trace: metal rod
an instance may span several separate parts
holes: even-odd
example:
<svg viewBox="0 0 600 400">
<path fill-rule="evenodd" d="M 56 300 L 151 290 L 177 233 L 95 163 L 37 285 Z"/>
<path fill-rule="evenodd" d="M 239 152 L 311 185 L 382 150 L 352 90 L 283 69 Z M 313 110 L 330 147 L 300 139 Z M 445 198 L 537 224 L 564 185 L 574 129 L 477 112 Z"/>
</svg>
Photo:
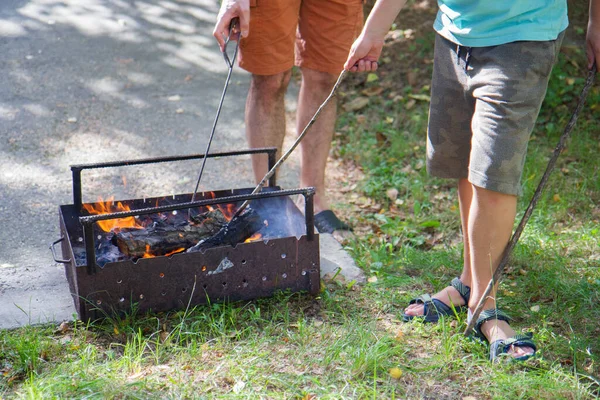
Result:
<svg viewBox="0 0 600 400">
<path fill-rule="evenodd" d="M 270 171 L 274 166 L 276 162 L 276 152 L 277 151 L 268 153 L 268 167 Z M 276 186 L 276 174 L 274 174 L 270 177 L 269 182 L 269 186 L 273 187 Z"/>
<path fill-rule="evenodd" d="M 307 240 L 312 241 L 314 238 L 314 196 L 315 192 L 313 191 L 304 195 L 305 203 L 305 219 L 307 236 Z"/>
<path fill-rule="evenodd" d="M 546 185 L 550 175 L 554 168 L 557 160 L 565 146 L 567 140 L 577 120 L 578 115 L 582 109 L 586 98 L 595 78 L 596 70 L 596 64 L 588 73 L 587 79 L 579 98 L 577 106 L 563 132 L 551 158 L 532 198 L 516 230 L 512 236 L 503 253 L 502 258 L 491 279 L 483 295 L 479 301 L 464 332 L 465 337 L 470 335 L 483 308 L 485 301 L 492 291 L 494 287 L 500 280 L 503 272 L 509 261 L 512 251 L 516 245 Z"/>
<path fill-rule="evenodd" d="M 141 215 L 153 214 L 162 212 L 166 212 L 196 207 L 219 204 L 231 203 L 239 201 L 276 197 L 288 196 L 300 194 L 307 195 L 314 192 L 314 187 L 306 188 L 283 190 L 279 190 L 260 193 L 254 193 L 222 197 L 213 199 L 199 200 L 192 202 L 177 203 L 177 204 L 139 209 L 127 211 L 79 217 L 79 220 L 84 226 L 98 221 L 115 219 Z"/>
<path fill-rule="evenodd" d="M 82 204 L 82 197 L 81 178 L 81 174 L 82 168 L 71 166 L 72 174 L 73 199 L 75 209 L 78 214 L 81 212 Z"/>
<path fill-rule="evenodd" d="M 238 52 L 239 44 L 239 40 L 236 40 L 236 44 L 232 60 L 230 60 L 227 54 L 226 45 L 231 39 L 235 29 L 236 23 L 236 19 L 233 19 L 229 31 L 229 36 L 226 41 L 224 51 L 223 51 L 225 60 L 229 68 L 227 76 L 220 100 L 207 145 L 205 154 L 209 154 L 211 145 L 215 134 L 217 124 L 222 108 L 225 97 L 233 70 L 234 63 Z M 191 200 L 194 201 L 197 193 L 206 163 L 207 158 L 203 158 L 202 164 L 200 170 L 194 191 L 193 192 Z"/>
<path fill-rule="evenodd" d="M 309 129 L 315 122 L 318 116 L 334 95 L 345 75 L 346 71 L 344 69 L 340 74 L 329 95 L 319 107 L 311 119 L 301 133 L 290 147 L 267 173 L 254 189 L 252 193 L 253 194 L 260 192 L 265 183 L 274 175 L 276 170 L 282 163 L 286 161 L 289 156 L 298 145 L 307 133 Z M 235 213 L 232 219 L 239 215 L 248 205 L 250 201 L 245 201 Z"/>
<path fill-rule="evenodd" d="M 277 149 L 274 147 L 267 147 L 263 148 L 257 148 L 235 151 L 213 153 L 211 154 L 198 154 L 174 156 L 168 156 L 117 161 L 100 163 L 80 164 L 72 165 L 70 166 L 72 170 L 77 169 L 98 169 L 114 167 L 128 166 L 177 161 L 183 161 L 195 159 L 201 159 L 207 157 L 211 158 L 216 157 L 223 157 L 264 153 L 275 154 Z"/>
</svg>

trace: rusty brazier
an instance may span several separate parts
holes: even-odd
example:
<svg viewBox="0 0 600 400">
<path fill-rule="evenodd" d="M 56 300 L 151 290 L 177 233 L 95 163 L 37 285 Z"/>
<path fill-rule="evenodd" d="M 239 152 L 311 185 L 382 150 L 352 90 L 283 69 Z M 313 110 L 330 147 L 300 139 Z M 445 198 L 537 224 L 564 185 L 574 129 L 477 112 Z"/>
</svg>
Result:
<svg viewBox="0 0 600 400">
<path fill-rule="evenodd" d="M 201 154 L 71 166 L 73 181 L 73 204 L 59 206 L 59 218 L 61 238 L 50 245 L 55 261 L 64 264 L 66 275 L 77 313 L 82 320 L 92 320 L 128 312 L 133 308 L 140 312 L 148 311 L 161 312 L 211 302 L 245 300 L 270 296 L 279 290 L 304 291 L 317 294 L 320 287 L 319 238 L 314 229 L 313 188 L 283 190 L 276 186 L 274 176 L 262 193 L 251 195 L 252 188 L 224 190 L 201 194 L 196 201 L 190 203 L 191 193 L 159 198 L 120 200 L 132 210 L 89 216 L 82 208 L 81 174 L 83 170 L 200 159 L 206 156 Z M 264 230 L 262 239 L 233 246 L 211 247 L 202 252 L 184 253 L 133 260 L 120 257 L 115 261 L 99 262 L 98 253 L 103 250 L 103 238 L 96 225 L 98 221 L 162 213 L 172 213 L 221 204 L 233 204 L 239 206 L 244 200 L 252 200 L 251 207 L 261 215 L 271 215 L 277 210 Z M 270 169 L 275 163 L 275 148 L 221 153 L 211 153 L 205 157 L 227 157 L 248 154 L 267 153 Z M 295 205 L 291 195 L 302 195 L 305 200 L 304 215 Z M 55 247 L 60 242 L 62 259 L 58 258 Z"/>
</svg>

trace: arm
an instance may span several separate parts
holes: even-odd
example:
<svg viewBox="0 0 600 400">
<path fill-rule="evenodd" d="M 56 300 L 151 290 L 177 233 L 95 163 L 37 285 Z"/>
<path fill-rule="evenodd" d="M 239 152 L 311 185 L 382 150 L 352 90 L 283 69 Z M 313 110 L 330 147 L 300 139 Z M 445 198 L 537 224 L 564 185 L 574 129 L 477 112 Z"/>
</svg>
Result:
<svg viewBox="0 0 600 400">
<path fill-rule="evenodd" d="M 355 72 L 374 71 L 377 69 L 377 63 L 383 47 L 384 38 L 394 20 L 406 2 L 406 0 L 377 0 L 377 1 L 370 14 L 360 35 L 353 44 L 346 62 L 344 66 L 346 70 Z"/>
<path fill-rule="evenodd" d="M 223 52 L 225 40 L 229 35 L 229 28 L 232 19 L 238 17 L 240 21 L 240 27 L 235 30 L 241 32 L 241 37 L 247 37 L 249 33 L 249 21 L 250 17 L 249 0 L 223 0 L 217 19 L 215 27 L 213 31 L 213 35 L 217 40 L 222 51 Z"/>
<path fill-rule="evenodd" d="M 586 40 L 586 50 L 588 61 L 588 69 L 591 69 L 595 62 L 599 68 L 600 64 L 600 42 L 600 0 L 590 0 L 589 19 Z"/>
</svg>

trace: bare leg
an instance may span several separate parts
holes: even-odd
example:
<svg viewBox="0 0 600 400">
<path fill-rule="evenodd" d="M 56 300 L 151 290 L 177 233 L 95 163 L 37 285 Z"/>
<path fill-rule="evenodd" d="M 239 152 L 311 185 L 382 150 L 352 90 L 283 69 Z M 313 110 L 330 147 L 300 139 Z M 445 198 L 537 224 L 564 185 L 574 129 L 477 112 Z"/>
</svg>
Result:
<svg viewBox="0 0 600 400">
<path fill-rule="evenodd" d="M 252 78 L 246 104 L 245 120 L 247 140 L 251 148 L 268 147 L 274 146 L 278 148 L 278 156 L 280 155 L 285 133 L 285 118 L 284 97 L 290 80 L 291 70 L 279 74 L 266 76 L 252 75 Z M 252 157 L 254 175 L 257 183 L 263 178 L 268 171 L 268 162 L 265 155 L 257 155 Z"/>
<path fill-rule="evenodd" d="M 301 168 L 300 185 L 304 187 L 313 186 L 317 190 L 314 199 L 314 209 L 315 213 L 328 209 L 329 205 L 326 195 L 325 178 L 325 170 L 335 126 L 336 116 L 336 100 L 334 97 L 321 112 L 318 118 L 300 144 L 301 150 Z M 304 129 L 318 108 L 330 93 L 337 79 L 337 75 L 317 71 L 302 67 L 302 82 L 300 90 L 297 113 L 297 129 L 299 133 Z"/>
<path fill-rule="evenodd" d="M 469 306 L 471 310 L 475 308 L 491 279 L 493 272 L 499 263 L 503 252 L 510 238 L 516 214 L 517 197 L 488 190 L 472 185 L 473 195 L 468 217 L 468 238 L 469 242 L 472 278 L 471 287 L 471 296 Z M 482 325 L 482 332 L 490 342 L 500 339 L 505 339 L 515 335 L 514 330 L 504 321 L 491 320 Z M 533 349 L 526 347 L 513 347 L 508 353 L 518 357 L 533 353 Z M 496 308 L 496 286 L 489 297 L 485 300 L 484 309 Z"/>
<path fill-rule="evenodd" d="M 468 234 L 468 219 L 472 196 L 472 186 L 467 179 L 460 179 L 458 182 L 458 192 L 462 229 L 464 249 L 463 262 L 463 269 L 459 279 L 466 285 L 471 286 L 470 252 Z M 448 286 L 432 296 L 434 298 L 439 300 L 448 305 L 451 303 L 455 306 L 461 306 L 466 304 L 457 290 L 453 286 Z M 405 309 L 405 314 L 415 316 L 424 315 L 424 306 L 421 304 L 412 304 Z"/>
</svg>

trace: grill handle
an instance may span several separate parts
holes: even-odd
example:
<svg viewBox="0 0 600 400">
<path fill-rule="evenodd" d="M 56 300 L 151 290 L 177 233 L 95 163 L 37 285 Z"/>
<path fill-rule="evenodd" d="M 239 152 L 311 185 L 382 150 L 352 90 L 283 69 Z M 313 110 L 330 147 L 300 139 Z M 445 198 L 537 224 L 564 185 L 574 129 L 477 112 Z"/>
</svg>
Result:
<svg viewBox="0 0 600 400">
<path fill-rule="evenodd" d="M 52 252 L 53 258 L 55 262 L 60 263 L 67 264 L 71 262 L 71 259 L 66 260 L 62 259 L 58 259 L 57 256 L 55 248 L 55 245 L 63 241 L 65 238 L 63 235 L 61 238 L 53 242 L 49 247 Z"/>
<path fill-rule="evenodd" d="M 171 156 L 111 162 L 71 165 L 73 190 L 73 200 L 77 213 L 80 213 L 82 208 L 82 194 L 81 171 L 88 169 L 100 169 L 107 168 L 150 164 L 172 162 L 217 157 L 227 157 L 245 155 L 249 155 L 265 153 L 268 155 L 268 165 L 269 170 L 275 165 L 277 148 L 272 147 L 266 148 L 258 148 L 235 151 L 204 154 L 196 154 L 181 156 Z M 273 175 L 269 181 L 269 186 L 276 186 L 276 179 Z"/>
</svg>

